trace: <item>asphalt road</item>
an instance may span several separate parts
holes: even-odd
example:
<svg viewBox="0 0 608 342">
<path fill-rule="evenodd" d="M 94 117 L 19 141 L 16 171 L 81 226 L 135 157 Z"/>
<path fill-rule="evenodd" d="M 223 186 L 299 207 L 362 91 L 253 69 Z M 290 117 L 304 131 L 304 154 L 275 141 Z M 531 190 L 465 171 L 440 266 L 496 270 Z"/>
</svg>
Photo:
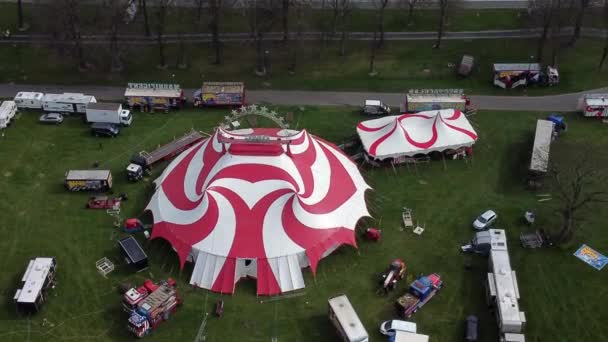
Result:
<svg viewBox="0 0 608 342">
<path fill-rule="evenodd" d="M 534 29 L 498 30 L 445 32 L 442 39 L 447 40 L 498 39 L 508 39 L 535 38 L 540 36 L 542 29 Z M 14 34 L 8 39 L 0 39 L 0 44 L 26 43 L 34 43 L 73 44 L 70 40 L 58 40 L 47 34 Z M 385 32 L 385 40 L 392 41 L 435 40 L 437 36 L 436 31 L 424 31 L 422 32 Z M 195 43 L 211 41 L 211 35 L 207 33 L 185 33 L 180 35 L 174 34 L 163 35 L 163 42 L 168 43 L 179 43 L 180 39 L 184 42 Z M 124 44 L 135 45 L 148 45 L 157 44 L 156 36 L 134 35 L 119 35 L 117 40 Z M 245 32 L 241 33 L 224 33 L 219 36 L 223 42 L 248 41 L 253 40 L 250 33 Z M 108 35 L 82 35 L 83 44 L 93 44 L 104 45 L 110 42 Z M 582 28 L 581 37 L 602 38 L 608 37 L 608 31 L 602 29 Z M 349 32 L 348 40 L 369 41 L 373 39 L 373 32 Z M 320 40 L 322 32 L 302 32 L 301 40 Z M 265 36 L 265 40 L 282 41 L 283 37 L 283 32 L 268 32 Z M 569 36 L 573 33 L 573 27 L 563 27 L 560 35 Z M 326 37 L 326 39 L 339 40 L 338 34 L 333 37 Z M 290 39 L 298 39 L 293 31 Z"/>
<path fill-rule="evenodd" d="M 251 90 L 247 92 L 248 103 L 267 103 L 277 105 L 338 105 L 361 106 L 365 99 L 377 99 L 397 108 L 404 100 L 404 94 L 398 93 L 350 92 L 286 91 L 276 90 Z M 608 93 L 608 87 L 584 92 L 545 96 L 498 96 L 476 95 L 471 96 L 472 105 L 479 109 L 494 110 L 535 111 L 575 111 L 579 97 L 585 93 Z M 66 86 L 0 84 L 0 98 L 13 98 L 18 91 L 31 91 L 47 93 L 57 93 L 68 92 L 83 93 L 94 95 L 98 100 L 113 101 L 122 101 L 125 88 L 109 86 Z M 195 89 L 185 89 L 186 96 L 190 96 L 194 93 Z"/>
</svg>

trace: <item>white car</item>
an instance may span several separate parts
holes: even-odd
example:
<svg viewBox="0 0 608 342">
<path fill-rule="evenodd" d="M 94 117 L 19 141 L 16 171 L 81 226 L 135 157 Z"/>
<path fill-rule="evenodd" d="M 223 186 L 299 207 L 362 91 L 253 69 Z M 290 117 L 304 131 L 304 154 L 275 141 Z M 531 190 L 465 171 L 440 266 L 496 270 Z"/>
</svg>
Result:
<svg viewBox="0 0 608 342">
<path fill-rule="evenodd" d="M 55 124 L 61 124 L 63 121 L 63 115 L 58 113 L 49 113 L 42 115 L 39 119 L 40 123 Z"/>
<path fill-rule="evenodd" d="M 484 212 L 484 213 L 477 217 L 473 223 L 473 228 L 476 230 L 484 230 L 489 228 L 494 222 L 497 218 L 497 214 L 493 211 L 492 210 L 488 210 Z"/>
<path fill-rule="evenodd" d="M 409 333 L 416 333 L 417 328 L 415 323 L 407 321 L 399 320 L 391 320 L 383 322 L 380 326 L 380 331 L 383 335 L 392 336 L 396 334 L 396 331 L 408 332 Z"/>
</svg>

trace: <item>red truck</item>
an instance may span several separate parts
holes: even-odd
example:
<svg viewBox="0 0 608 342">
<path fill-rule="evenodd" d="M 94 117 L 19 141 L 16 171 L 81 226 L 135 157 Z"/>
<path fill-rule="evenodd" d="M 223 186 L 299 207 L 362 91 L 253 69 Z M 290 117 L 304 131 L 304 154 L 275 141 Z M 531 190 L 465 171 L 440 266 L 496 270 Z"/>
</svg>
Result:
<svg viewBox="0 0 608 342">
<path fill-rule="evenodd" d="M 421 276 L 418 278 L 410 285 L 409 292 L 398 298 L 396 304 L 400 315 L 404 318 L 410 318 L 417 310 L 423 306 L 442 288 L 443 284 L 439 275 L 437 274 L 432 274 L 427 276 Z"/>
<path fill-rule="evenodd" d="M 145 280 L 143 285 L 137 288 L 132 288 L 126 291 L 123 297 L 123 309 L 129 314 L 128 325 L 128 329 L 135 335 L 140 338 L 149 334 L 158 327 L 160 323 L 168 319 L 177 309 L 181 302 L 177 289 L 176 282 L 170 278 L 155 285 L 150 279 Z"/>
</svg>

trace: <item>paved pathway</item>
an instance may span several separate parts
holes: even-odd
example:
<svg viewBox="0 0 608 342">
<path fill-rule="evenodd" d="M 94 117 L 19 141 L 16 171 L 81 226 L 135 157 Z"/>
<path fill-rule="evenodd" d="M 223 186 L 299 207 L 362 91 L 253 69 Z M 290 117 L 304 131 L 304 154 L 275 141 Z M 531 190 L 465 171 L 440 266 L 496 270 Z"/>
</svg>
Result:
<svg viewBox="0 0 608 342">
<path fill-rule="evenodd" d="M 305 91 L 257 90 L 251 90 L 247 92 L 248 103 L 270 103 L 276 105 L 338 105 L 361 106 L 365 99 L 378 99 L 392 106 L 396 107 L 403 102 L 404 94 L 400 93 L 385 93 L 363 92 Z M 499 110 L 560 111 L 572 111 L 576 110 L 578 100 L 583 92 L 558 95 L 544 96 L 499 96 L 477 95 L 471 96 L 472 104 L 480 109 Z M 32 91 L 48 93 L 77 92 L 84 93 L 96 96 L 99 100 L 112 101 L 123 101 L 124 87 L 108 86 L 64 86 L 0 84 L 0 98 L 13 98 L 18 91 Z M 608 87 L 584 92 L 585 93 L 608 93 Z M 196 90 L 192 89 L 184 89 L 188 97 Z"/>
<path fill-rule="evenodd" d="M 538 28 L 530 29 L 500 30 L 468 31 L 445 32 L 442 39 L 447 40 L 498 39 L 526 39 L 539 37 L 542 30 Z M 0 39 L 0 44 L 27 43 L 34 43 L 43 44 L 47 43 L 60 44 L 73 44 L 70 40 L 58 40 L 47 34 L 25 34 L 15 33 L 8 39 Z M 392 41 L 435 40 L 437 36 L 436 31 L 422 31 L 420 32 L 385 32 L 385 40 Z M 189 43 L 202 43 L 211 41 L 211 33 L 185 33 L 180 35 L 176 34 L 166 34 L 162 36 L 165 43 L 177 43 L 181 41 Z M 156 35 L 147 36 L 140 34 L 124 34 L 117 37 L 122 44 L 135 45 L 150 45 L 157 44 Z M 220 39 L 225 42 L 239 42 L 252 40 L 251 33 L 243 32 L 239 33 L 220 33 Z M 82 35 L 82 44 L 99 45 L 110 44 L 110 39 L 108 35 L 96 34 L 98 35 Z M 608 31 L 603 29 L 582 28 L 581 37 L 598 38 L 608 37 Z M 373 32 L 348 32 L 348 40 L 369 41 L 373 39 Z M 322 33 L 316 31 L 302 32 L 301 40 L 315 41 L 321 38 Z M 273 41 L 283 41 L 283 32 L 267 32 L 264 40 Z M 571 36 L 573 31 L 573 27 L 565 27 L 560 31 L 562 36 Z M 336 40 L 341 39 L 336 35 L 325 39 Z M 297 39 L 295 33 L 291 31 L 291 39 Z"/>
</svg>

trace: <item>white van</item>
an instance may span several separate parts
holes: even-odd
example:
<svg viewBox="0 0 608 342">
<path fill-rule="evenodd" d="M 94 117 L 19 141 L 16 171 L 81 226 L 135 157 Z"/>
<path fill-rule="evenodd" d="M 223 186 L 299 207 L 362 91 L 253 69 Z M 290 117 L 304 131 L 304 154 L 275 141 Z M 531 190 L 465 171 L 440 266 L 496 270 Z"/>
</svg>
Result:
<svg viewBox="0 0 608 342">
<path fill-rule="evenodd" d="M 37 109 L 42 109 L 42 99 L 44 95 L 43 93 L 33 92 L 20 92 L 15 96 L 14 101 L 18 108 Z"/>
<path fill-rule="evenodd" d="M 390 320 L 383 322 L 380 326 L 380 333 L 390 336 L 395 334 L 397 331 L 413 333 L 416 333 L 417 329 L 416 323 L 400 320 Z"/>
<path fill-rule="evenodd" d="M 369 337 L 357 314 L 345 294 L 328 300 L 329 308 L 329 317 L 341 336 L 343 341 L 348 342 L 369 342 Z"/>
<path fill-rule="evenodd" d="M 10 123 L 17 111 L 17 107 L 14 101 L 4 101 L 0 107 L 0 129 L 6 128 Z"/>
</svg>

